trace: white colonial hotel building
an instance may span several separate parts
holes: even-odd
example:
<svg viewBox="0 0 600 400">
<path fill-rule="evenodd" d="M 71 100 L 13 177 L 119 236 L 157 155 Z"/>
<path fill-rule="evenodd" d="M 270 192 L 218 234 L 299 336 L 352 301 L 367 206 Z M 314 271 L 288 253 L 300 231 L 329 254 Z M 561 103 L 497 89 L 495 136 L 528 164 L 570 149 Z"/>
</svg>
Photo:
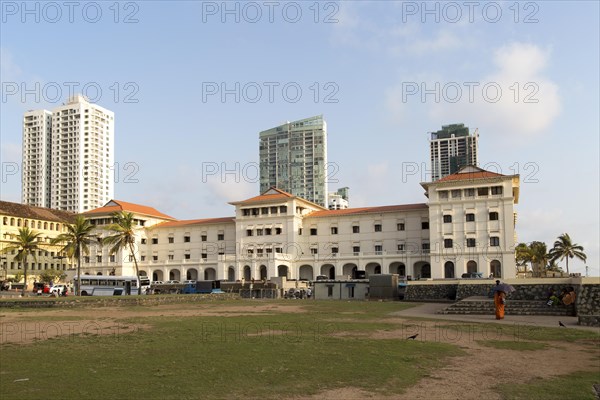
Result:
<svg viewBox="0 0 600 400">
<path fill-rule="evenodd" d="M 275 188 L 250 199 L 229 203 L 235 207 L 235 216 L 192 220 L 177 220 L 150 207 L 113 200 L 102 207 L 83 213 L 99 227 L 110 223 L 112 213 L 122 210 L 132 212 L 138 220 L 137 257 L 141 273 L 146 274 L 153 280 L 246 280 L 285 276 L 289 279 L 315 279 L 318 274 L 333 278 L 353 278 L 357 271 L 366 271 L 366 275 L 395 273 L 415 279 L 450 279 L 460 277 L 462 273 L 476 271 L 504 279 L 516 277 L 514 252 L 516 214 L 514 208 L 519 196 L 519 175 L 506 176 L 470 166 L 434 182 L 422 183 L 428 203 L 329 210 L 323 207 Z M 131 254 L 109 256 L 107 248 L 93 248 L 82 264 L 85 273 L 127 275 L 136 274 Z M 100 228 L 98 234 L 107 235 Z"/>
</svg>

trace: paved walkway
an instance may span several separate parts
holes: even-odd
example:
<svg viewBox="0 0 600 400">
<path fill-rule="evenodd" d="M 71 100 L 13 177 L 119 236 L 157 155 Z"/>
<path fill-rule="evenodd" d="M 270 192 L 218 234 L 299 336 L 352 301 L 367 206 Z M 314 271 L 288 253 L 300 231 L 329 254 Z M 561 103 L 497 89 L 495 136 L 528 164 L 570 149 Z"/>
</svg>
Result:
<svg viewBox="0 0 600 400">
<path fill-rule="evenodd" d="M 395 315 L 403 317 L 412 317 L 442 320 L 484 323 L 495 323 L 505 325 L 510 325 L 517 324 L 534 326 L 555 327 L 559 327 L 559 320 L 568 328 L 572 328 L 600 332 L 600 327 L 591 327 L 578 325 L 578 318 L 570 316 L 514 315 L 506 314 L 504 320 L 496 320 L 494 314 L 488 315 L 470 314 L 466 315 L 462 314 L 457 315 L 447 314 L 436 314 L 436 312 L 450 306 L 452 303 L 425 303 L 412 307 L 406 310 L 396 312 Z"/>
</svg>

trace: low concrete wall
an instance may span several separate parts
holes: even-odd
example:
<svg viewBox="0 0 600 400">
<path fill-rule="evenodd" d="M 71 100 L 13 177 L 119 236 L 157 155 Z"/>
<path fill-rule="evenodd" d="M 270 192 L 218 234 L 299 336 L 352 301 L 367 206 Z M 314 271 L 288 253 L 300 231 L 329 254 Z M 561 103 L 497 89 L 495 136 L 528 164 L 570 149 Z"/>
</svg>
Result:
<svg viewBox="0 0 600 400">
<path fill-rule="evenodd" d="M 231 293 L 224 293 L 220 294 L 200 294 L 155 296 L 151 295 L 147 296 L 132 297 L 128 296 L 108 296 L 96 297 L 92 299 L 88 297 L 83 301 L 78 298 L 62 299 L 56 300 L 52 298 L 38 299 L 33 300 L 29 299 L 24 299 L 6 300 L 0 301 L 0 308 L 69 308 L 90 306 L 97 307 L 120 306 L 143 305 L 152 305 L 186 303 L 190 301 L 204 301 L 234 299 L 239 299 L 239 295 Z"/>
</svg>

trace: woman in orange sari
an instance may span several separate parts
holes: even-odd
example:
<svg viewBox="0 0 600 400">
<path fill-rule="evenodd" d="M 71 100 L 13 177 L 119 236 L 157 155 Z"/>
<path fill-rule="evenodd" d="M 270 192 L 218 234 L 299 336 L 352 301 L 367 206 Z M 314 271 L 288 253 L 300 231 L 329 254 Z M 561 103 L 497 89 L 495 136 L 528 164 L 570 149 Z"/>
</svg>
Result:
<svg viewBox="0 0 600 400">
<path fill-rule="evenodd" d="M 494 290 L 494 297 L 495 311 L 496 319 L 504 319 L 505 309 L 505 303 L 506 293 L 502 291 L 498 290 Z M 499 286 L 500 282 L 498 279 L 495 283 Z"/>
</svg>

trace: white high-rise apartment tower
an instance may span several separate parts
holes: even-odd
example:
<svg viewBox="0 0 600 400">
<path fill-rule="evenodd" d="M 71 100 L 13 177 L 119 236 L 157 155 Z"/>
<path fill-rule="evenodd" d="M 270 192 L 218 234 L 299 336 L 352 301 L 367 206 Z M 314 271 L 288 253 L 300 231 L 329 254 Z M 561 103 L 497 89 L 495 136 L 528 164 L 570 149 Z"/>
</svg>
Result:
<svg viewBox="0 0 600 400">
<path fill-rule="evenodd" d="M 22 203 L 40 207 L 50 207 L 50 187 L 51 161 L 51 139 L 52 113 L 46 110 L 35 110 L 24 113 L 23 126 L 22 161 Z"/>
<path fill-rule="evenodd" d="M 432 182 L 454 173 L 457 172 L 462 168 L 469 165 L 477 166 L 478 140 L 477 129 L 474 134 L 469 134 L 469 128 L 463 124 L 444 125 L 440 131 L 431 133 L 430 150 L 432 177 Z"/>
<path fill-rule="evenodd" d="M 322 115 L 291 122 L 273 128 L 259 133 L 260 142 L 260 193 L 267 191 L 271 186 L 303 198 L 327 208 L 327 126 Z"/>
<path fill-rule="evenodd" d="M 66 103 L 50 112 L 45 110 L 31 111 L 25 114 L 23 137 L 23 203 L 38 206 L 75 212 L 84 212 L 102 206 L 114 197 L 114 113 L 89 101 L 80 94 L 69 99 Z M 28 123 L 33 123 L 27 119 L 40 115 L 51 116 L 50 137 L 46 136 L 47 142 L 40 160 L 33 155 L 31 143 L 36 136 L 29 129 Z M 29 194 L 35 192 L 35 186 L 46 187 L 46 197 L 34 197 Z M 40 170 L 46 172 L 42 178 L 27 178 L 41 176 Z"/>
</svg>

